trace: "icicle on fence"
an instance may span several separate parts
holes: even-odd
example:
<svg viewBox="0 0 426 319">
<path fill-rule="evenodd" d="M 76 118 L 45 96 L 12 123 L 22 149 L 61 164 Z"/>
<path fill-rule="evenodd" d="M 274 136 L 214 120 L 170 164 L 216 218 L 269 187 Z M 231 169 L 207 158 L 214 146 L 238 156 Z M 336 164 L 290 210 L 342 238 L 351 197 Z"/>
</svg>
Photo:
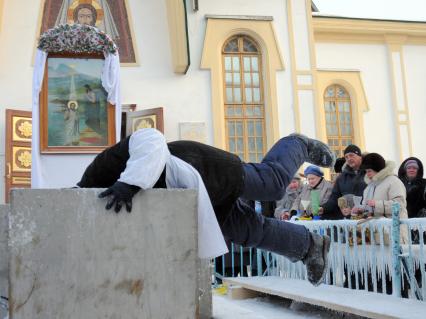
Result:
<svg viewBox="0 0 426 319">
<path fill-rule="evenodd" d="M 368 290 L 376 292 L 385 292 L 391 288 L 394 296 L 401 296 L 401 290 L 408 292 L 408 297 L 426 301 L 426 255 L 425 241 L 426 237 L 426 218 L 406 219 L 402 220 L 382 218 L 360 223 L 356 220 L 310 221 L 295 221 L 295 223 L 302 224 L 312 231 L 322 234 L 328 234 L 332 239 L 329 257 L 329 265 L 330 269 L 325 280 L 326 284 L 360 290 Z M 215 260 L 215 278 L 245 276 L 259 276 L 272 275 L 287 278 L 306 280 L 306 270 L 302 262 L 293 263 L 284 257 L 279 255 L 257 249 L 247 248 L 231 244 L 230 253 Z M 398 239 L 395 243 L 392 239 L 392 231 Z M 391 229 L 394 221 L 394 230 Z"/>
</svg>

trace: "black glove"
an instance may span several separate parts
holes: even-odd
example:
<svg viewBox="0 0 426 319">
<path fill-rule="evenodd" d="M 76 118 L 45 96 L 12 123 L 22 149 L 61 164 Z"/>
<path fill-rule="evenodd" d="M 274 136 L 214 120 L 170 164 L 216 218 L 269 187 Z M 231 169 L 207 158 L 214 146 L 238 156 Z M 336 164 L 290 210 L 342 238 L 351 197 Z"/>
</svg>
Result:
<svg viewBox="0 0 426 319">
<path fill-rule="evenodd" d="M 99 198 L 103 198 L 112 195 L 108 202 L 105 208 L 108 210 L 112 208 L 115 205 L 114 211 L 117 213 L 121 210 L 123 203 L 125 204 L 127 212 L 131 213 L 132 205 L 132 198 L 140 189 L 140 187 L 132 185 L 117 181 L 110 187 L 98 195 Z"/>
</svg>

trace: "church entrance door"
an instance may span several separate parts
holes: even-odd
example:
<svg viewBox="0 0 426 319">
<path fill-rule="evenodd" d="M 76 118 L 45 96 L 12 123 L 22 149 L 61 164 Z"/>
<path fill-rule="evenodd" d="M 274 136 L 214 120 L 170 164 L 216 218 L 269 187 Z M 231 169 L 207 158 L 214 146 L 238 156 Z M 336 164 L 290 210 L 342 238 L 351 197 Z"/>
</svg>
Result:
<svg viewBox="0 0 426 319">
<path fill-rule="evenodd" d="M 31 150 L 32 128 L 32 116 L 30 111 L 25 111 L 6 109 L 6 126 L 5 161 L 5 201 L 7 204 L 10 200 L 10 188 L 31 188 Z"/>
</svg>

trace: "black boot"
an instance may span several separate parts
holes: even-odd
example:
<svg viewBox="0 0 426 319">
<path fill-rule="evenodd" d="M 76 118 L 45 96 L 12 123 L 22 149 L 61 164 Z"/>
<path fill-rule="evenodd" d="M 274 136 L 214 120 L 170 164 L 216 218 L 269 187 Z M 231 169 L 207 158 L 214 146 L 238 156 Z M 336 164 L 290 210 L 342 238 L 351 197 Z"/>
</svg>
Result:
<svg viewBox="0 0 426 319">
<path fill-rule="evenodd" d="M 307 254 L 302 260 L 302 261 L 306 266 L 308 278 L 309 282 L 315 286 L 320 285 L 323 281 L 328 269 L 328 254 L 330 247 L 330 238 L 327 236 L 323 236 L 310 232 L 311 244 Z"/>
<path fill-rule="evenodd" d="M 308 157 L 306 161 L 318 166 L 325 167 L 333 167 L 336 159 L 334 152 L 330 149 L 328 145 L 318 140 L 312 139 L 306 136 L 301 134 L 296 133 L 291 135 L 299 138 L 307 147 Z"/>
</svg>

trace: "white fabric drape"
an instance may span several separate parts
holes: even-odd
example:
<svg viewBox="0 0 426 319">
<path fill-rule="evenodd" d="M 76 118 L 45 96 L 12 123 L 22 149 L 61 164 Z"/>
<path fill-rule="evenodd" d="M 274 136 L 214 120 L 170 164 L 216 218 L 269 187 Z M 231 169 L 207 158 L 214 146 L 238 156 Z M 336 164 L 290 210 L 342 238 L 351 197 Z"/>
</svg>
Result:
<svg viewBox="0 0 426 319">
<path fill-rule="evenodd" d="M 160 132 L 155 129 L 141 129 L 132 134 L 129 143 L 129 152 L 130 156 L 125 168 L 120 177 L 119 181 L 138 186 L 144 189 L 152 188 L 160 176 L 165 165 L 166 169 L 166 184 L 168 188 L 175 188 L 196 189 L 198 192 L 198 254 L 200 258 L 213 258 L 225 254 L 228 250 L 218 223 L 208 194 L 202 179 L 197 170 L 187 163 L 170 154 L 164 137 Z"/>
<path fill-rule="evenodd" d="M 115 123 L 116 141 L 120 141 L 121 127 L 121 101 L 120 78 L 120 61 L 118 51 L 116 54 L 106 53 L 104 54 L 105 58 L 101 77 L 102 85 L 108 94 L 107 99 L 108 102 L 115 106 Z"/>
<path fill-rule="evenodd" d="M 45 65 L 47 57 L 47 53 L 41 50 L 37 49 L 34 67 L 33 79 L 32 102 L 32 153 L 31 176 L 31 180 L 32 188 L 41 188 L 43 184 L 42 182 L 44 174 L 43 175 L 42 169 L 40 151 L 40 133 L 39 106 L 39 95 L 41 88 L 43 80 Z"/>
<path fill-rule="evenodd" d="M 49 188 L 68 187 L 73 185 L 77 182 L 85 168 L 91 161 L 95 155 L 77 155 L 73 154 L 61 155 L 44 155 L 40 154 L 40 134 L 39 99 L 40 91 L 42 86 L 44 75 L 45 66 L 47 58 L 47 53 L 37 48 L 33 74 L 32 105 L 32 158 L 31 181 L 32 188 Z M 121 127 L 121 107 L 120 84 L 120 66 L 118 51 L 115 55 L 109 53 L 105 54 L 105 59 L 101 77 L 103 87 L 108 93 L 107 101 L 115 106 L 115 123 L 116 141 L 120 141 Z M 53 170 L 53 162 L 58 168 L 59 174 Z M 67 176 L 64 175 L 64 168 L 67 168 Z"/>
</svg>

